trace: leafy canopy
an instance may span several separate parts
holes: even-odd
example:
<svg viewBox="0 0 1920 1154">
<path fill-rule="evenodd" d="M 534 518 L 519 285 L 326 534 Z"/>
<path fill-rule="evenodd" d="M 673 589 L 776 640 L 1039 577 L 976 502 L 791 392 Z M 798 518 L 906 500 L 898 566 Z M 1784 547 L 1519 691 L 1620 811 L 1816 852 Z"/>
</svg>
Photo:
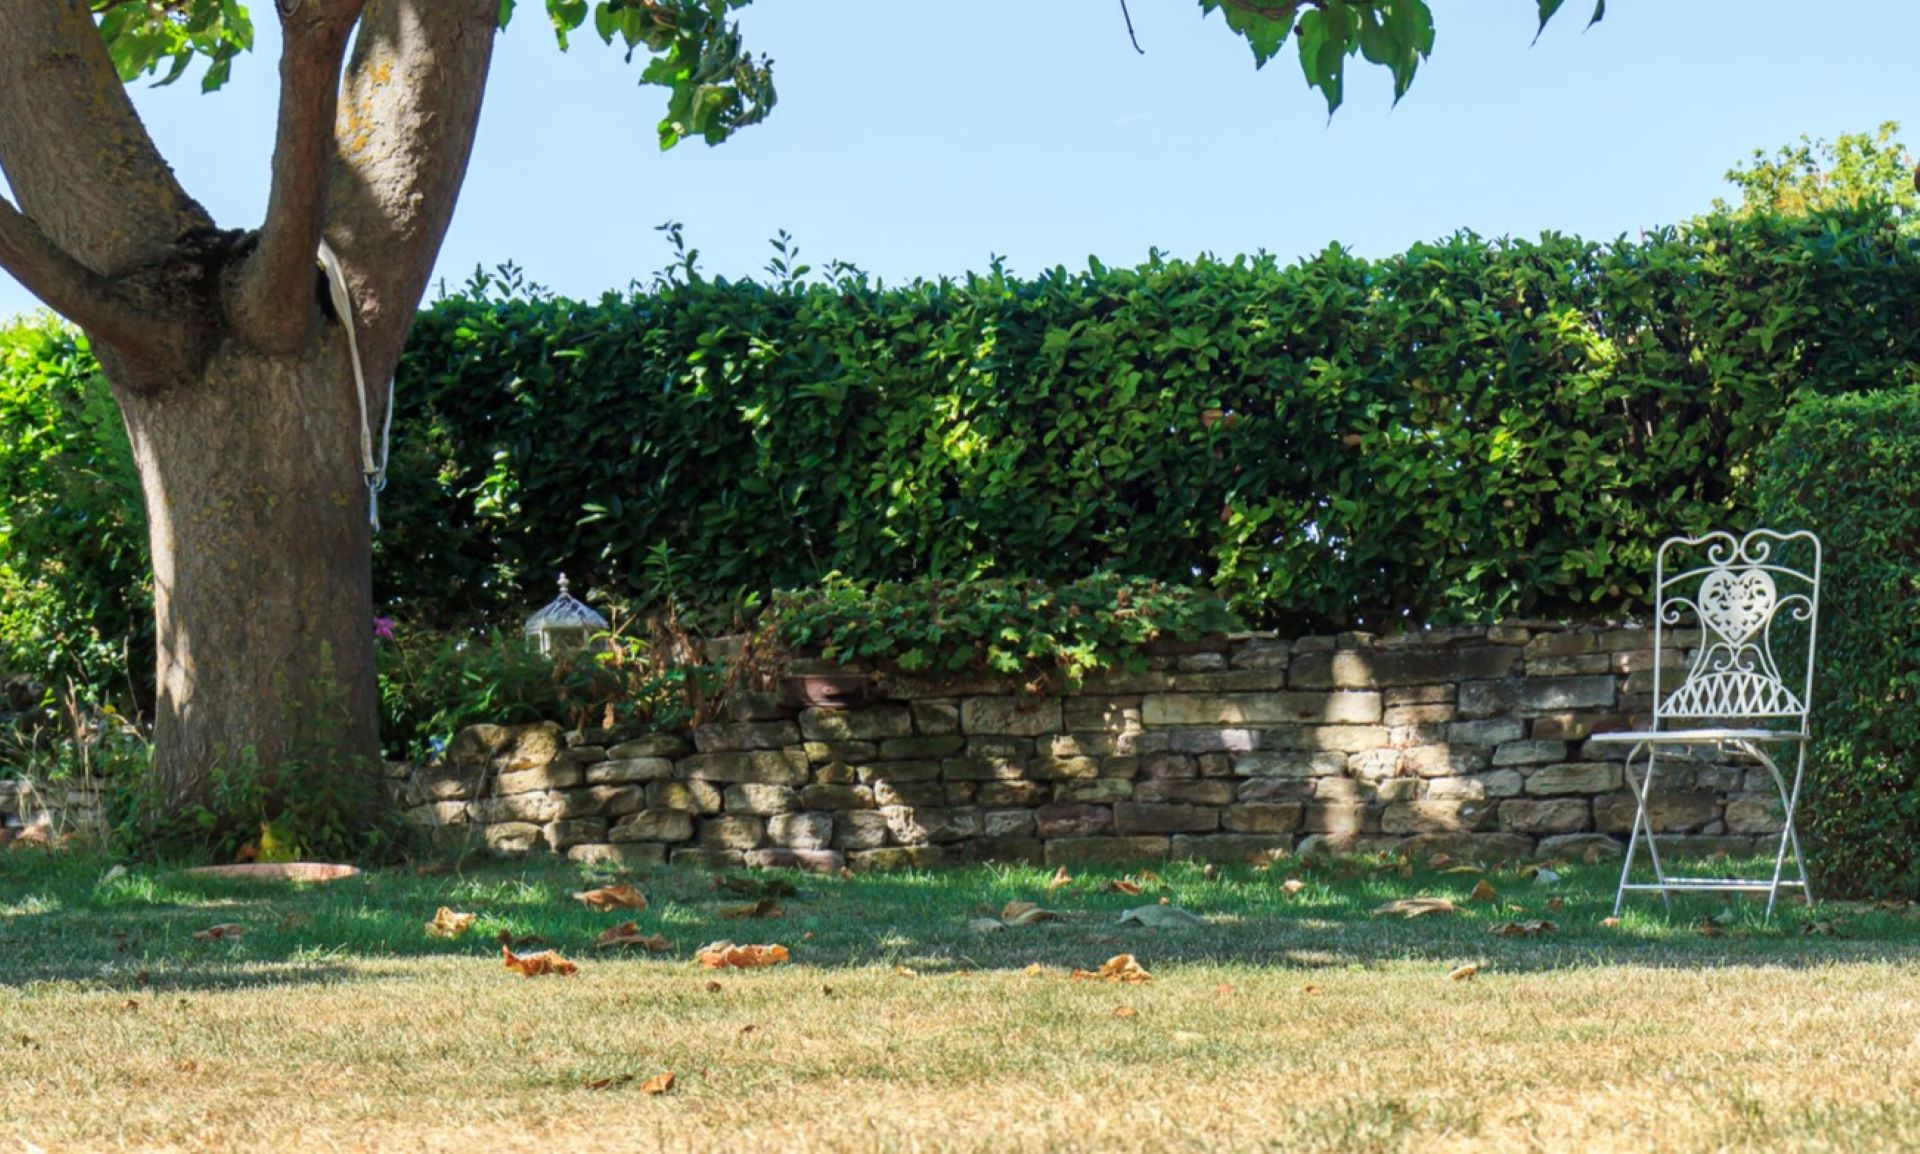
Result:
<svg viewBox="0 0 1920 1154">
<path fill-rule="evenodd" d="M 648 58 L 639 80 L 668 89 L 668 110 L 657 127 L 663 150 L 692 135 L 716 145 L 737 130 L 764 120 L 777 102 L 770 58 L 750 53 L 731 14 L 753 0 L 544 0 L 548 20 L 563 51 L 588 20 L 604 44 L 624 46 L 629 61 L 643 49 Z M 1357 55 L 1392 72 L 1396 103 L 1408 90 L 1419 65 L 1433 50 L 1434 26 L 1428 0 L 1198 0 L 1204 13 L 1220 12 L 1227 26 L 1250 43 L 1258 67 L 1264 67 L 1293 37 L 1307 83 L 1324 94 L 1330 114 L 1342 104 L 1346 61 Z M 162 86 L 180 79 L 197 56 L 208 61 L 201 88 L 212 92 L 228 82 L 234 58 L 253 47 L 253 27 L 248 8 L 237 0 L 93 0 L 93 9 L 122 80 L 154 76 Z M 1557 13 L 1565 0 L 1536 0 L 1541 29 Z M 521 0 L 500 0 L 499 27 L 508 27 Z M 1604 16 L 1605 0 L 1596 0 L 1590 24 Z"/>
<path fill-rule="evenodd" d="M 1876 132 L 1843 134 L 1831 142 L 1805 136 L 1771 154 L 1755 149 L 1751 160 L 1726 172 L 1726 179 L 1741 192 L 1741 203 L 1736 207 L 1716 197 L 1715 211 L 1738 216 L 1768 213 L 1794 215 L 1873 204 L 1889 207 L 1908 225 L 1920 219 L 1920 197 L 1914 185 L 1915 158 L 1899 140 L 1900 123 L 1891 121 L 1881 124 Z"/>
</svg>

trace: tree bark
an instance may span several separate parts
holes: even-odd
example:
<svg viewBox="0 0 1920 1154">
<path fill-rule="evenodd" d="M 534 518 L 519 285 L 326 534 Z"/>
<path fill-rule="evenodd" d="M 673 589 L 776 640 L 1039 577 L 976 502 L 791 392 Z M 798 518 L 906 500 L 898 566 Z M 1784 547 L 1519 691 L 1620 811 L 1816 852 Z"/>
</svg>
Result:
<svg viewBox="0 0 1920 1154">
<path fill-rule="evenodd" d="M 158 392 L 118 389 L 145 494 L 152 550 L 158 657 L 153 765 L 162 805 L 171 811 L 207 802 L 215 767 L 250 762 L 265 767 L 324 760 L 337 773 L 372 772 L 378 764 L 367 497 L 358 457 L 359 418 L 341 334 L 336 327 L 294 356 L 268 357 L 233 343 L 218 351 L 195 386 Z"/>
</svg>

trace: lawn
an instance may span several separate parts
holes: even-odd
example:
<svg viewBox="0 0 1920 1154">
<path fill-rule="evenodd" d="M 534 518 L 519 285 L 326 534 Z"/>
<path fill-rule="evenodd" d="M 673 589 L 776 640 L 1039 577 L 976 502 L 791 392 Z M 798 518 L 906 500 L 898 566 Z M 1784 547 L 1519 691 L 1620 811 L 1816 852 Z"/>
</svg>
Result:
<svg viewBox="0 0 1920 1154">
<path fill-rule="evenodd" d="M 1012 866 L 847 878 L 757 874 L 792 884 L 775 918 L 725 918 L 753 896 L 717 889 L 712 875 L 668 868 L 626 878 L 652 901 L 642 913 L 592 912 L 569 895 L 617 879 L 557 863 L 488 864 L 427 873 L 403 868 L 313 887 L 215 881 L 140 866 L 114 875 L 104 860 L 17 849 L 0 857 L 0 1133 L 27 1149 L 1047 1150 L 1914 1149 L 1920 1142 L 1920 916 L 1908 910 L 1833 904 L 1788 907 L 1768 926 L 1753 902 L 1645 900 L 1609 926 L 1614 866 L 1555 863 L 1556 885 L 1517 870 L 1408 869 L 1391 859 L 1228 868 L 1158 865 L 1137 896 L 1107 888 L 1125 872 L 1089 870 L 1050 893 L 1048 871 Z M 574 976 L 522 978 L 503 967 L 497 934 L 539 934 L 581 966 Z M 692 954 L 721 938 L 789 946 L 790 962 L 762 970 L 706 970 Z M 628 917 L 674 946 L 660 955 L 594 950 L 593 937 Z M 975 923 L 1011 901 L 1037 901 L 1063 918 L 987 932 Z M 1164 900 L 1205 920 L 1183 929 L 1118 923 L 1122 911 Z M 1459 910 L 1411 919 L 1372 914 L 1388 900 L 1451 897 Z M 1131 952 L 1152 978 L 1135 984 L 1072 978 Z M 441 905 L 479 916 L 460 940 L 430 938 L 422 927 Z M 1496 937 L 1496 926 L 1545 918 L 1556 928 L 1532 937 Z M 217 923 L 243 926 L 240 937 L 195 938 Z M 669 1071 L 673 1088 L 650 1095 L 645 1081 Z M 1484 881 L 1495 900 L 1467 900 Z"/>
</svg>

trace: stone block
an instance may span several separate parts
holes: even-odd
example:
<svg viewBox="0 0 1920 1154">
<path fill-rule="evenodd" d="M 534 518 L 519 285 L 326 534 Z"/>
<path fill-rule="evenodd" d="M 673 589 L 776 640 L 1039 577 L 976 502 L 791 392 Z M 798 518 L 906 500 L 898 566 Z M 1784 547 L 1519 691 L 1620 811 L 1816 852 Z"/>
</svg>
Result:
<svg viewBox="0 0 1920 1154">
<path fill-rule="evenodd" d="M 1454 720 L 1457 706 L 1450 702 L 1402 705 L 1392 705 L 1384 707 L 1382 723 L 1390 727 L 1413 726 L 1432 726 L 1443 725 Z"/>
<path fill-rule="evenodd" d="M 790 711 L 779 694 L 738 689 L 734 689 L 727 694 L 724 706 L 725 714 L 734 721 L 769 721 L 787 718 Z"/>
<path fill-rule="evenodd" d="M 838 852 L 821 848 L 763 848 L 743 852 L 743 862 L 748 868 L 763 869 L 790 869 L 822 874 L 835 873 L 847 865 L 846 857 Z"/>
<path fill-rule="evenodd" d="M 1627 719 L 1617 714 L 1561 712 L 1539 716 L 1531 719 L 1529 736 L 1536 740 L 1582 741 L 1595 732 L 1628 729 Z"/>
<path fill-rule="evenodd" d="M 1492 827 L 1496 811 L 1493 803 L 1479 800 L 1421 800 L 1387 805 L 1381 815 L 1379 830 L 1389 834 L 1450 833 L 1478 832 Z"/>
<path fill-rule="evenodd" d="M 943 736 L 959 733 L 960 719 L 958 704 L 941 701 L 919 701 L 910 704 L 910 713 L 914 731 L 925 736 Z"/>
<path fill-rule="evenodd" d="M 576 864 L 624 869 L 665 864 L 667 846 L 656 843 L 599 844 L 576 844 L 566 851 L 567 858 Z"/>
<path fill-rule="evenodd" d="M 911 736 L 914 730 L 912 709 L 906 705 L 873 705 L 849 710 L 810 708 L 802 711 L 799 717 L 800 729 L 807 740 L 825 742 L 871 741 Z"/>
<path fill-rule="evenodd" d="M 1219 806 L 1229 804 L 1235 799 L 1235 785 L 1231 780 L 1221 779 L 1156 780 L 1139 781 L 1135 786 L 1132 797 L 1134 801 L 1145 804 L 1177 804 Z"/>
<path fill-rule="evenodd" d="M 1249 777 L 1275 777 L 1299 779 L 1338 776 L 1346 771 L 1348 759 L 1347 754 L 1331 751 L 1311 752 L 1303 751 L 1277 752 L 1242 753 L 1234 758 L 1234 768 L 1238 774 Z"/>
<path fill-rule="evenodd" d="M 937 736 L 921 736 L 883 739 L 879 743 L 879 757 L 884 760 L 936 759 L 958 755 L 965 747 L 965 739 L 956 734 Z"/>
<path fill-rule="evenodd" d="M 1313 832 L 1299 839 L 1294 850 L 1295 856 L 1303 861 L 1322 859 L 1330 855 L 1390 852 L 1404 847 L 1407 839 L 1386 835 L 1345 832 Z M 1462 836 L 1458 835 L 1426 835 L 1431 836 Z"/>
<path fill-rule="evenodd" d="M 967 698 L 961 702 L 961 725 L 966 734 L 1004 735 L 1030 737 L 1061 732 L 1064 727 L 1061 701 L 1056 698 L 1033 698 L 1013 696 Z"/>
<path fill-rule="evenodd" d="M 1568 756 L 1567 744 L 1563 741 L 1535 740 L 1524 740 L 1504 743 L 1494 749 L 1491 764 L 1496 767 L 1543 765 L 1566 761 Z"/>
<path fill-rule="evenodd" d="M 1037 821 L 1033 811 L 1025 809 L 985 810 L 981 816 L 983 837 L 990 839 L 1019 838 L 1031 838 L 1037 835 Z"/>
<path fill-rule="evenodd" d="M 557 759 L 565 746 L 560 727 L 552 723 L 512 727 L 512 736 L 490 762 L 498 772 L 507 773 L 550 765 Z"/>
<path fill-rule="evenodd" d="M 724 791 L 724 811 L 731 813 L 741 813 L 761 816 L 786 813 L 798 807 L 798 796 L 790 786 L 756 783 L 743 783 L 729 786 Z"/>
<path fill-rule="evenodd" d="M 1533 838 L 1510 833 L 1425 833 L 1408 838 L 1400 847 L 1413 859 L 1426 860 L 1442 854 L 1454 859 L 1486 862 L 1523 860 L 1533 854 Z"/>
<path fill-rule="evenodd" d="M 1292 834 L 1304 826 L 1305 804 L 1300 802 L 1283 803 L 1249 803 L 1230 806 L 1219 812 L 1221 829 L 1238 834 Z"/>
<path fill-rule="evenodd" d="M 1608 835 L 1596 833 L 1573 833 L 1548 836 L 1540 839 L 1538 853 L 1542 858 L 1591 863 L 1620 858 L 1626 849 L 1623 843 Z"/>
<path fill-rule="evenodd" d="M 1198 652 L 1200 653 L 1181 654 L 1176 657 L 1175 669 L 1182 672 L 1200 672 L 1225 670 L 1228 664 L 1226 654 L 1217 652 Z"/>
<path fill-rule="evenodd" d="M 923 782 L 879 780 L 871 785 L 876 803 L 881 807 L 894 806 L 939 806 L 945 803 L 948 786 L 936 781 Z"/>
<path fill-rule="evenodd" d="M 1526 674 L 1531 677 L 1549 677 L 1602 674 L 1612 672 L 1613 660 L 1609 654 L 1598 652 L 1561 656 L 1546 656 L 1529 659 L 1526 665 Z"/>
<path fill-rule="evenodd" d="M 678 734 L 662 733 L 643 736 L 607 747 L 607 757 L 618 760 L 625 759 L 658 758 L 675 759 L 693 752 L 689 743 Z"/>
<path fill-rule="evenodd" d="M 1052 788 L 1055 801 L 1066 803 L 1084 803 L 1107 804 L 1131 800 L 1135 791 L 1135 784 L 1127 779 L 1109 778 L 1060 782 Z"/>
<path fill-rule="evenodd" d="M 1566 632 L 1542 632 L 1530 639 L 1523 648 L 1523 656 L 1529 660 L 1541 657 L 1555 657 L 1594 652 L 1598 650 L 1597 635 L 1589 631 L 1570 631 Z"/>
<path fill-rule="evenodd" d="M 1057 803 L 1039 807 L 1034 813 L 1036 834 L 1043 838 L 1083 838 L 1105 833 L 1113 827 L 1113 812 L 1110 806 L 1075 803 Z"/>
<path fill-rule="evenodd" d="M 1425 797 L 1432 800 L 1466 800 L 1495 799 L 1519 796 L 1523 791 L 1525 781 L 1518 770 L 1502 769 L 1468 776 L 1435 778 L 1427 781 Z"/>
<path fill-rule="evenodd" d="M 683 842 L 692 839 L 694 831 L 693 814 L 678 810 L 651 809 L 638 812 L 620 820 L 612 827 L 607 840 L 614 843 L 641 842 Z"/>
<path fill-rule="evenodd" d="M 968 756 L 944 759 L 941 763 L 941 775 L 944 780 L 980 782 L 1022 780 L 1027 777 L 1025 761 L 994 757 Z"/>
<path fill-rule="evenodd" d="M 982 831 L 981 811 L 969 807 L 943 808 L 920 806 L 883 806 L 879 811 L 887 820 L 893 840 L 904 845 L 959 842 L 979 836 Z"/>
<path fill-rule="evenodd" d="M 1446 727 L 1445 738 L 1447 743 L 1457 745 L 1476 745 L 1495 746 L 1524 739 L 1527 735 L 1526 722 L 1509 718 L 1490 718 L 1471 721 L 1453 722 Z"/>
<path fill-rule="evenodd" d="M 987 806 L 1016 807 L 1032 807 L 1044 804 L 1053 797 L 1053 787 L 1044 783 L 1020 781 L 982 783 L 976 787 L 975 798 L 978 803 Z"/>
<path fill-rule="evenodd" d="M 1171 752 L 1185 754 L 1219 752 L 1246 752 L 1261 748 L 1261 731 L 1245 729 L 1179 729 L 1169 734 L 1169 748 Z"/>
<path fill-rule="evenodd" d="M 459 766 L 473 766 L 488 763 L 503 750 L 514 735 L 510 727 L 490 724 L 470 725 L 458 731 L 449 743 L 444 756 L 445 761 Z"/>
<path fill-rule="evenodd" d="M 701 780 L 731 784 L 738 783 L 759 783 L 798 786 L 807 783 L 809 775 L 809 763 L 803 749 L 784 751 L 756 751 L 729 753 L 696 754 L 683 759 L 677 766 L 678 775 L 690 780 Z"/>
<path fill-rule="evenodd" d="M 1487 627 L 1485 634 L 1486 640 L 1490 643 L 1495 644 L 1520 646 L 1526 644 L 1533 636 L 1532 630 L 1527 627 L 1503 624 Z"/>
<path fill-rule="evenodd" d="M 1165 860 L 1170 852 L 1170 838 L 1163 836 L 1133 836 L 1129 837 L 1065 837 L 1045 842 L 1045 864 L 1049 866 L 1068 865 L 1093 862 L 1122 863 Z"/>
<path fill-rule="evenodd" d="M 975 734 L 967 737 L 966 756 L 970 757 L 1009 760 L 1023 763 L 1037 755 L 1037 742 L 1033 738 L 1008 735 Z"/>
<path fill-rule="evenodd" d="M 1383 706 L 1378 692 L 1272 692 L 1268 693 L 1206 693 L 1146 695 L 1142 705 L 1143 719 L 1148 726 L 1182 726 L 1283 725 L 1307 723 L 1370 725 L 1380 720 Z"/>
<path fill-rule="evenodd" d="M 1383 692 L 1383 703 L 1387 709 L 1420 705 L 1453 704 L 1457 697 L 1457 686 L 1451 682 L 1443 684 L 1390 687 Z"/>
<path fill-rule="evenodd" d="M 720 787 L 706 781 L 661 781 L 646 786 L 647 807 L 654 809 L 670 810 L 695 814 L 715 814 L 721 812 L 724 804 L 724 796 Z"/>
<path fill-rule="evenodd" d="M 565 790 L 581 784 L 584 776 L 580 767 L 562 760 L 554 760 L 525 769 L 499 772 L 493 779 L 491 794 L 503 796 L 551 790 Z"/>
<path fill-rule="evenodd" d="M 889 839 L 890 824 L 884 815 L 876 811 L 849 811 L 836 815 L 832 844 L 834 848 L 848 851 L 873 849 L 886 845 Z"/>
<path fill-rule="evenodd" d="M 1304 820 L 1304 828 L 1311 833 L 1336 834 L 1372 834 L 1380 831 L 1380 807 L 1336 802 L 1315 802 L 1307 804 Z"/>
<path fill-rule="evenodd" d="M 1114 805 L 1114 829 L 1122 835 L 1208 832 L 1219 828 L 1220 816 L 1218 809 L 1200 806 L 1173 804 L 1145 804 L 1137 802 L 1121 802 Z"/>
<path fill-rule="evenodd" d="M 929 846 L 896 847 L 860 850 L 847 853 L 847 864 L 853 870 L 863 872 L 885 872 L 928 868 L 948 863 L 953 859 L 948 847 Z"/>
<path fill-rule="evenodd" d="M 717 722 L 697 727 L 693 732 L 696 749 L 703 753 L 780 749 L 801 744 L 800 728 L 791 720 L 741 721 L 721 723 Z"/>
<path fill-rule="evenodd" d="M 1295 659 L 1289 669 L 1289 685 L 1304 688 L 1368 688 L 1425 684 L 1505 677 L 1516 665 L 1521 653 L 1508 646 L 1473 646 L 1430 648 L 1410 647 L 1304 655 Z"/>
<path fill-rule="evenodd" d="M 1622 788 L 1622 766 L 1614 763 L 1568 763 L 1548 766 L 1531 771 L 1527 777 L 1525 793 L 1532 796 L 1547 796 L 1608 793 Z"/>
<path fill-rule="evenodd" d="M 488 851 L 498 856 L 519 856 L 527 854 L 542 845 L 542 825 L 529 822 L 509 821 L 485 825 L 480 831 L 483 842 Z"/>
<path fill-rule="evenodd" d="M 1155 780 L 1171 780 L 1188 779 L 1198 776 L 1196 761 L 1190 756 L 1171 752 L 1149 754 L 1139 760 L 1138 775 L 1141 779 Z"/>
<path fill-rule="evenodd" d="M 542 839 L 549 851 L 563 853 L 577 845 L 606 842 L 608 835 L 607 821 L 597 818 L 575 818 L 548 823 L 542 830 Z"/>
<path fill-rule="evenodd" d="M 1477 773 L 1488 768 L 1490 755 L 1484 747 L 1472 746 L 1459 747 L 1441 744 L 1412 747 L 1401 751 L 1400 768 L 1403 773 L 1409 772 L 1423 778 L 1451 777 Z"/>
<path fill-rule="evenodd" d="M 1293 647 L 1291 641 L 1275 638 L 1256 637 L 1238 642 L 1232 647 L 1229 660 L 1230 665 L 1235 668 L 1274 670 L 1284 670 L 1288 665 Z"/>
<path fill-rule="evenodd" d="M 800 806 L 807 810 L 832 811 L 871 809 L 876 805 L 872 789 L 866 786 L 821 784 L 812 784 L 802 788 L 799 793 Z"/>
<path fill-rule="evenodd" d="M 1227 863 L 1238 863 L 1291 853 L 1295 839 L 1291 834 L 1217 834 L 1176 835 L 1171 838 L 1170 857 L 1175 860 Z"/>
<path fill-rule="evenodd" d="M 1037 781 L 1067 781 L 1092 779 L 1101 776 L 1100 763 L 1093 758 L 1071 758 L 1039 757 L 1028 763 L 1026 775 L 1029 779 Z"/>
<path fill-rule="evenodd" d="M 486 771 L 483 763 L 456 762 L 450 756 L 417 771 L 413 782 L 422 798 L 440 801 L 472 799 Z M 468 727 L 469 729 L 502 727 Z"/>
<path fill-rule="evenodd" d="M 667 780 L 673 776 L 674 763 L 664 758 L 642 757 L 638 758 L 611 758 L 585 767 L 583 778 L 589 785 L 626 784 Z"/>
<path fill-rule="evenodd" d="M 1498 681 L 1468 681 L 1461 685 L 1459 699 L 1460 715 L 1466 718 L 1484 718 L 1512 712 L 1531 713 L 1553 713 L 1580 709 L 1611 708 L 1617 703 L 1618 681 L 1610 675 L 1587 676 L 1510 678 Z"/>
<path fill-rule="evenodd" d="M 674 867 L 702 869 L 720 872 L 742 868 L 745 863 L 743 851 L 705 848 L 673 848 L 669 860 Z"/>
<path fill-rule="evenodd" d="M 1236 801 L 1258 803 L 1305 801 L 1317 796 L 1316 784 L 1335 783 L 1347 780 L 1334 778 L 1310 779 L 1256 778 L 1236 782 Z"/>
<path fill-rule="evenodd" d="M 801 747 L 813 765 L 840 763 L 861 764 L 877 759 L 879 755 L 878 742 L 826 742 L 806 741 Z"/>
<path fill-rule="evenodd" d="M 1696 830 L 1720 818 L 1720 800 L 1715 794 L 1693 791 L 1681 792 L 1656 789 L 1648 799 L 1648 818 L 1651 828 L 1658 833 Z M 1634 799 L 1630 793 L 1617 793 L 1594 798 L 1593 807 L 1596 829 L 1606 833 L 1627 834 L 1631 830 L 1635 809 Z"/>
<path fill-rule="evenodd" d="M 1317 750 L 1353 753 L 1388 746 L 1392 740 L 1392 731 L 1386 727 L 1375 725 L 1325 725 L 1286 728 L 1265 731 L 1262 738 L 1261 750 Z"/>
<path fill-rule="evenodd" d="M 1138 695 L 1117 697 L 1070 697 L 1063 701 L 1063 725 L 1070 731 L 1098 732 L 1112 734 L 1139 731 L 1143 726 Z"/>
<path fill-rule="evenodd" d="M 581 803 L 569 807 L 576 811 L 616 818 L 641 810 L 646 804 L 644 788 L 638 785 L 606 786 L 591 787 L 575 792 Z"/>
<path fill-rule="evenodd" d="M 767 823 L 767 840 L 771 846 L 786 849 L 817 850 L 825 849 L 831 844 L 834 825 L 832 815 L 825 813 L 809 812 L 805 813 L 782 813 L 771 816 Z"/>
<path fill-rule="evenodd" d="M 758 847 L 765 841 L 766 831 L 764 821 L 759 817 L 744 815 L 724 814 L 701 819 L 697 833 L 698 842 L 703 848 L 736 851 L 742 851 Z"/>
<path fill-rule="evenodd" d="M 1204 778 L 1229 777 L 1234 775 L 1231 756 L 1224 753 L 1197 754 L 1195 760 L 1199 775 Z"/>
<path fill-rule="evenodd" d="M 1586 799 L 1561 798 L 1552 800 L 1506 800 L 1499 805 L 1500 828 L 1510 832 L 1539 835 L 1565 833 L 1590 829 L 1592 825 L 1592 812 Z"/>
<path fill-rule="evenodd" d="M 479 824 L 512 823 L 529 823 L 541 825 L 570 816 L 570 803 L 566 795 L 557 792 L 520 794 L 506 797 L 489 798 L 471 803 L 472 820 Z"/>
<path fill-rule="evenodd" d="M 1725 809 L 1725 821 L 1728 832 L 1735 834 L 1778 834 L 1784 827 L 1780 804 L 1776 798 L 1766 797 L 1745 797 L 1728 800 Z"/>
<path fill-rule="evenodd" d="M 1279 669 L 1264 669 L 1243 668 L 1202 672 L 1175 672 L 1160 691 L 1182 693 L 1262 692 L 1280 690 L 1285 684 L 1285 672 Z"/>
</svg>

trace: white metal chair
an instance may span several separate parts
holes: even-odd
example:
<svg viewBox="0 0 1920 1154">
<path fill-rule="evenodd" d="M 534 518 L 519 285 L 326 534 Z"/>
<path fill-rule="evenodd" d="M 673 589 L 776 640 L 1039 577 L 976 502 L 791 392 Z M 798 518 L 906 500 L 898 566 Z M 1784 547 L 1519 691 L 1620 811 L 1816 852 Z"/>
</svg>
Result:
<svg viewBox="0 0 1920 1154">
<path fill-rule="evenodd" d="M 1617 917 L 1629 891 L 1658 891 L 1669 904 L 1672 891 L 1767 892 L 1769 919 L 1782 888 L 1798 888 L 1812 901 L 1794 821 L 1806 765 L 1822 547 L 1814 533 L 1756 529 L 1739 538 L 1725 531 L 1664 541 L 1656 558 L 1653 723 L 1647 731 L 1594 734 L 1592 742 L 1630 745 L 1624 776 L 1637 804 L 1614 910 Z M 1771 878 L 1709 878 L 1668 876 L 1647 813 L 1663 749 L 1706 747 L 1744 753 L 1766 768 L 1779 795 L 1784 819 Z M 1678 687 L 1669 691 L 1662 685 L 1673 631 L 1684 625 L 1697 626 L 1701 636 Z M 1631 881 L 1636 853 L 1644 842 L 1656 880 L 1638 883 Z M 1794 766 L 1790 782 L 1766 747 L 1786 745 L 1793 750 Z M 1645 761 L 1643 774 L 1635 779 L 1635 761 Z M 1795 876 L 1785 874 L 1789 850 Z"/>
</svg>

